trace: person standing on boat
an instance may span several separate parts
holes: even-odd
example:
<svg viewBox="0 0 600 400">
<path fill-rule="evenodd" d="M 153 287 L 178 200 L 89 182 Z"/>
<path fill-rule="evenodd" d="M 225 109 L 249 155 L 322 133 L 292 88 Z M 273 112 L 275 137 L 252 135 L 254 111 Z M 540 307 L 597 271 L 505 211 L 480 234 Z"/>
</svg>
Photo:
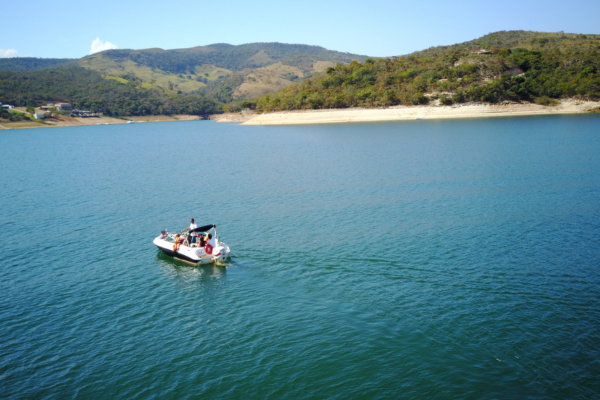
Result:
<svg viewBox="0 0 600 400">
<path fill-rule="evenodd" d="M 192 232 L 191 233 L 190 244 L 195 243 L 197 234 L 198 233 L 193 230 L 197 228 L 197 226 L 193 218 L 192 217 L 190 227 L 183 230 L 181 231 L 183 232 L 188 230 Z"/>
</svg>

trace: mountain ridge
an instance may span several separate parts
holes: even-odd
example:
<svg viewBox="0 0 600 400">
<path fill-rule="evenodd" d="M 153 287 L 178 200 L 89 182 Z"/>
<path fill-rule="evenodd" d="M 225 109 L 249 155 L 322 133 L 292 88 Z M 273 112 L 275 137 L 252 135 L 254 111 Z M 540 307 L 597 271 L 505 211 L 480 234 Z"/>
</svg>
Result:
<svg viewBox="0 0 600 400">
<path fill-rule="evenodd" d="M 535 101 L 550 104 L 557 98 L 578 96 L 596 98 L 600 96 L 600 35 L 591 35 L 522 31 L 499 31 L 459 44 L 432 47 L 403 56 L 388 58 L 373 58 L 328 50 L 319 46 L 272 42 L 235 45 L 221 43 L 184 49 L 108 50 L 75 60 L 51 59 L 47 62 L 29 58 L 0 60 L 0 101 L 22 105 L 38 105 L 47 100 L 67 99 L 79 107 L 113 115 L 141 115 L 167 113 L 203 113 L 254 108 L 265 112 L 283 110 L 359 107 L 383 107 L 402 104 L 451 104 L 463 102 Z M 3 65 L 32 71 L 2 71 Z"/>
<path fill-rule="evenodd" d="M 189 93 L 197 91 L 205 87 L 209 81 L 231 77 L 235 72 L 251 69 L 263 68 L 279 62 L 295 67 L 302 68 L 304 77 L 320 71 L 313 68 L 313 63 L 325 61 L 346 63 L 354 60 L 364 60 L 366 56 L 329 50 L 319 46 L 273 42 L 258 42 L 238 45 L 223 43 L 215 43 L 209 45 L 167 50 L 159 48 L 137 49 L 112 49 L 71 60 L 14 58 L 7 61 L 0 59 L 0 70 L 24 71 L 41 69 L 63 65 L 76 65 L 98 71 L 108 79 L 121 78 L 129 80 L 125 75 L 133 76 L 141 81 L 167 89 Z M 295 81 L 285 76 L 277 76 L 279 84 L 289 85 Z M 271 87 L 265 82 L 263 91 L 272 91 L 278 89 L 278 85 Z M 234 79 L 225 85 L 226 88 L 239 81 Z"/>
</svg>

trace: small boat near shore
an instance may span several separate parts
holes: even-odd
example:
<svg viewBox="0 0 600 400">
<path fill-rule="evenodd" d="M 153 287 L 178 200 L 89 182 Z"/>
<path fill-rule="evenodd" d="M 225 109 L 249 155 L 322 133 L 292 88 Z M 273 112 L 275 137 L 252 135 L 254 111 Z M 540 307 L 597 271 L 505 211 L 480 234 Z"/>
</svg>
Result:
<svg viewBox="0 0 600 400">
<path fill-rule="evenodd" d="M 153 244 L 157 246 L 164 254 L 183 261 L 194 264 L 206 264 L 225 261 L 230 255 L 230 249 L 228 245 L 220 240 L 216 231 L 216 225 L 212 224 L 199 227 L 189 231 L 183 237 L 183 232 L 179 233 L 168 233 L 166 230 L 153 240 Z M 206 235 L 211 234 L 212 240 L 203 246 L 201 243 L 191 243 L 191 232 L 197 233 L 199 238 Z M 180 240 L 177 244 L 177 235 L 180 235 Z"/>
</svg>

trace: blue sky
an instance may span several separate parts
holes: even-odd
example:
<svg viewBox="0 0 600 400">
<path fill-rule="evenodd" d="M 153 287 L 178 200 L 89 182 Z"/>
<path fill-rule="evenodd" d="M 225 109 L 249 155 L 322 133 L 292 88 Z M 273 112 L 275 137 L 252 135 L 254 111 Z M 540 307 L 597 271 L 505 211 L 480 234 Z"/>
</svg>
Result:
<svg viewBox="0 0 600 400">
<path fill-rule="evenodd" d="M 96 38 L 96 49 L 101 49 L 106 42 L 120 48 L 138 49 L 156 47 L 167 49 L 184 48 L 215 43 L 241 44 L 255 42 L 277 42 L 319 45 L 329 49 L 373 56 L 389 56 L 405 54 L 433 46 L 453 44 L 473 39 L 498 30 L 524 30 L 600 34 L 600 0 L 544 1 L 402 1 L 370 0 L 274 2 L 258 0 L 248 1 L 230 0 L 226 2 L 180 1 L 148 1 L 51 2 L 35 0 L 22 4 L 1 0 L 0 8 L 0 56 L 23 56 L 65 58 L 78 58 L 89 54 Z"/>
</svg>

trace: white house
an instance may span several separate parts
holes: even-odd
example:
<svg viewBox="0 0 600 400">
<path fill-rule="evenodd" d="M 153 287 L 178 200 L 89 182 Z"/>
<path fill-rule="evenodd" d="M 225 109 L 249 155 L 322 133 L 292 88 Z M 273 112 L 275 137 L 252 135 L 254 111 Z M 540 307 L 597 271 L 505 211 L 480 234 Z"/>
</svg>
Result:
<svg viewBox="0 0 600 400">
<path fill-rule="evenodd" d="M 45 118 L 45 114 L 40 112 L 37 112 L 33 114 L 34 118 L 37 119 L 43 119 Z"/>
</svg>

